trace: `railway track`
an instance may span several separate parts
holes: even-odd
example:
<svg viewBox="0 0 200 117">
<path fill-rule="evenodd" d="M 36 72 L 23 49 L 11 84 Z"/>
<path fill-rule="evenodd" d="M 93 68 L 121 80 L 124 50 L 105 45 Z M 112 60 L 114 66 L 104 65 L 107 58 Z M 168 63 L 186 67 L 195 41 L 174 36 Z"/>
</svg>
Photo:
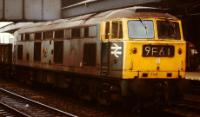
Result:
<svg viewBox="0 0 200 117">
<path fill-rule="evenodd" d="M 0 116 L 3 117 L 26 117 L 29 116 L 24 113 L 17 110 L 2 103 L 0 103 Z"/>
<path fill-rule="evenodd" d="M 191 80 L 190 83 L 190 93 L 198 95 L 200 95 L 200 81 L 195 80 Z"/>
<path fill-rule="evenodd" d="M 9 91 L 2 88 L 0 88 L 0 116 L 9 117 L 77 117 L 76 115 L 66 112 L 64 112 L 55 108 L 51 107 L 41 103 L 27 98 L 17 94 Z"/>
<path fill-rule="evenodd" d="M 189 80 L 190 82 L 190 87 L 188 93 L 183 97 L 185 98 L 174 105 L 169 107 L 170 108 L 168 108 L 163 111 L 172 115 L 175 115 L 179 117 L 200 117 L 200 81 L 194 80 Z"/>
<path fill-rule="evenodd" d="M 171 115 L 179 117 L 200 117 L 200 96 L 198 95 L 186 95 L 183 100 L 176 104 L 165 109 L 164 112 Z"/>
</svg>

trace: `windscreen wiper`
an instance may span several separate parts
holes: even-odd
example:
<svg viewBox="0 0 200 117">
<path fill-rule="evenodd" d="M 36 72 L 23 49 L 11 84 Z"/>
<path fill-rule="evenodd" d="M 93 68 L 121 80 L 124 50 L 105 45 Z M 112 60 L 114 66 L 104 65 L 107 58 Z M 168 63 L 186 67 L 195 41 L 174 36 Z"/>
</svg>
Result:
<svg viewBox="0 0 200 117">
<path fill-rule="evenodd" d="M 147 28 L 148 28 L 141 18 L 139 18 L 139 20 L 143 26 L 145 30 L 146 34 L 146 37 L 148 37 L 148 33 Z"/>
</svg>

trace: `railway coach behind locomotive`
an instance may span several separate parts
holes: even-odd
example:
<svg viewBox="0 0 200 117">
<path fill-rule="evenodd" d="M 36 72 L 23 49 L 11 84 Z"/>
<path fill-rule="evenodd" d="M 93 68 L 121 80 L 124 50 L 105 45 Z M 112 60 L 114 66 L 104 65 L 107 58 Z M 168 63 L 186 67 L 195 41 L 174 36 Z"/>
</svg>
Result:
<svg viewBox="0 0 200 117">
<path fill-rule="evenodd" d="M 17 40 L 15 43 L 15 56 L 14 63 L 17 71 L 16 76 L 26 81 L 36 82 L 53 85 L 64 88 L 69 88 L 75 92 L 82 98 L 87 99 L 95 99 L 104 104 L 108 104 L 112 101 L 130 98 L 133 101 L 151 99 L 151 102 L 158 100 L 164 100 L 169 99 L 175 95 L 180 91 L 179 83 L 185 76 L 185 53 L 186 45 L 183 38 L 181 21 L 175 17 L 167 13 L 160 12 L 158 9 L 145 7 L 132 7 L 123 9 L 106 11 L 106 12 L 90 14 L 67 19 L 63 19 L 56 21 L 44 23 L 38 23 L 29 27 L 23 28 L 16 32 Z"/>
</svg>

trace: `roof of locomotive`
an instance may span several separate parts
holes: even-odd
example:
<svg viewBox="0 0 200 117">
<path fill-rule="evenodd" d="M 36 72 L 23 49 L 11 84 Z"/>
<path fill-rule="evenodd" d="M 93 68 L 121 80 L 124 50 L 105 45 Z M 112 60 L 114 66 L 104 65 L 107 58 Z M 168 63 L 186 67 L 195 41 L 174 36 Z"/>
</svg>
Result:
<svg viewBox="0 0 200 117">
<path fill-rule="evenodd" d="M 163 10 L 151 7 L 128 7 L 130 8 L 126 8 L 114 10 L 104 11 L 106 12 L 94 13 L 76 17 L 65 19 L 60 19 L 55 21 L 51 21 L 42 23 L 36 23 L 32 25 L 22 28 L 18 30 L 19 33 L 28 32 L 35 32 L 48 30 L 52 30 L 65 28 L 81 26 L 86 25 L 94 25 L 99 23 L 99 22 L 108 20 L 112 19 L 127 18 L 150 18 L 154 17 L 159 18 L 165 18 L 172 19 L 176 20 L 177 18 L 167 13 L 164 13 Z"/>
</svg>

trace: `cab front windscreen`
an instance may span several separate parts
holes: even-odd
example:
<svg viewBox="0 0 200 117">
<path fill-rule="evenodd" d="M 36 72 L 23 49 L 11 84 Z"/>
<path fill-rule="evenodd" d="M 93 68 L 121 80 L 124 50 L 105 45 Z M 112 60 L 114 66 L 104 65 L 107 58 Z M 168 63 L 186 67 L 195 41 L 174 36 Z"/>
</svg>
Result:
<svg viewBox="0 0 200 117">
<path fill-rule="evenodd" d="M 178 22 L 162 21 L 157 21 L 158 37 L 160 39 L 174 39 L 179 40 L 181 39 L 180 30 L 179 24 Z"/>
<path fill-rule="evenodd" d="M 128 22 L 128 34 L 130 39 L 153 39 L 154 37 L 154 28 L 153 21 L 149 20 L 131 20 L 129 21 Z"/>
</svg>

